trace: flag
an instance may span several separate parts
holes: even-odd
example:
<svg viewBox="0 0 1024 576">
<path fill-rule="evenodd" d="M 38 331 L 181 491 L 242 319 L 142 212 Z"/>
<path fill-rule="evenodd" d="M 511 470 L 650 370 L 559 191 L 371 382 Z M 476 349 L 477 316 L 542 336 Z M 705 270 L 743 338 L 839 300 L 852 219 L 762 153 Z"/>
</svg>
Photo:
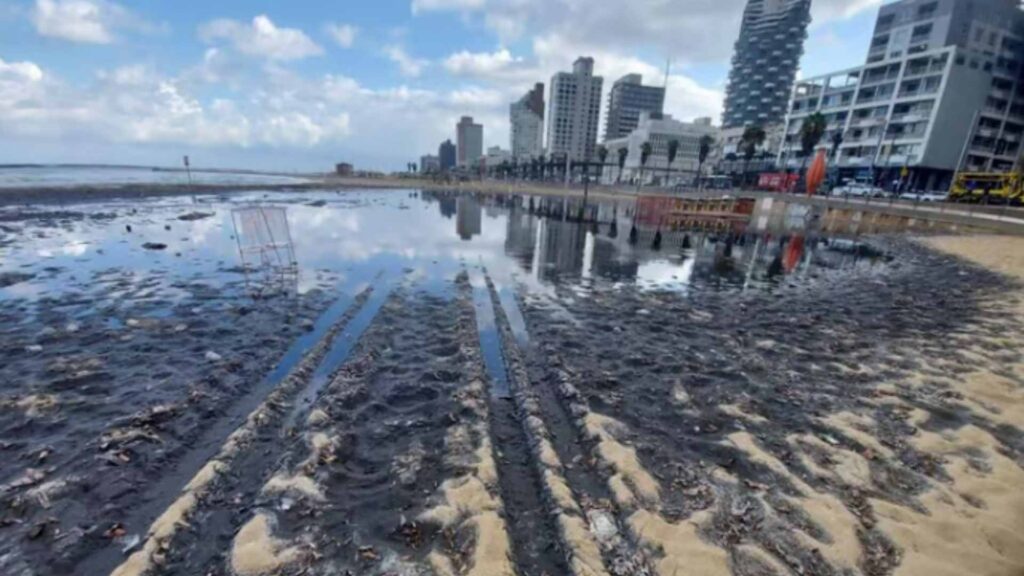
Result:
<svg viewBox="0 0 1024 576">
<path fill-rule="evenodd" d="M 807 195 L 812 197 L 825 178 L 826 170 L 825 150 L 819 150 L 811 166 L 805 176 Z"/>
</svg>

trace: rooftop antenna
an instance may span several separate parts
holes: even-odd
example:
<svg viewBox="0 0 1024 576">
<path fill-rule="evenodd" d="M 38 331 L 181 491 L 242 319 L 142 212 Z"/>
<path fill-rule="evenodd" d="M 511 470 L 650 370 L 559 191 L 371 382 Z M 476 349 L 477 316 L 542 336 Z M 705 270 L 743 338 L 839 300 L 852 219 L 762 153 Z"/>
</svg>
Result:
<svg viewBox="0 0 1024 576">
<path fill-rule="evenodd" d="M 664 87 L 667 91 L 667 86 L 670 74 L 671 64 L 671 58 L 667 58 L 666 63 L 664 83 Z"/>
</svg>

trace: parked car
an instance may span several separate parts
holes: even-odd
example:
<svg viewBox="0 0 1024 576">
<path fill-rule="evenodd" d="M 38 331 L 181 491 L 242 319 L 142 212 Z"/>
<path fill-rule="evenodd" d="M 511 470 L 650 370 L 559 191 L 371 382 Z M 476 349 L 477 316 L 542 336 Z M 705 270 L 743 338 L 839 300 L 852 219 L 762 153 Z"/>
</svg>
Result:
<svg viewBox="0 0 1024 576">
<path fill-rule="evenodd" d="M 883 198 L 888 196 L 888 192 L 876 186 L 864 183 L 853 182 L 849 182 L 832 189 L 831 196 L 857 197 L 860 198 Z"/>
<path fill-rule="evenodd" d="M 948 193 L 944 192 L 929 192 L 921 195 L 921 201 L 926 202 L 943 202 L 948 201 Z"/>
<path fill-rule="evenodd" d="M 899 195 L 899 199 L 917 202 L 943 202 L 948 200 L 948 196 L 946 193 L 934 192 L 904 192 Z"/>
</svg>

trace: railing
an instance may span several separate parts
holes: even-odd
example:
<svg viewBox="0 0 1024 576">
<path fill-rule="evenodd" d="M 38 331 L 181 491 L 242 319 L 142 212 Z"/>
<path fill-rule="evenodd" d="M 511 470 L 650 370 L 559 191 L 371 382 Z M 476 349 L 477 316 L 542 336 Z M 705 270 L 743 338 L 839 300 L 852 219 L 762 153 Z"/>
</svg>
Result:
<svg viewBox="0 0 1024 576">
<path fill-rule="evenodd" d="M 872 126 L 879 125 L 884 123 L 885 119 L 881 117 L 870 117 L 868 118 L 854 118 L 851 123 L 851 126 L 859 127 L 866 126 Z"/>
<path fill-rule="evenodd" d="M 894 115 L 891 118 L 890 123 L 903 123 L 920 122 L 926 120 L 930 114 L 930 110 L 927 114 L 919 112 L 909 112 L 904 114 Z"/>
<path fill-rule="evenodd" d="M 938 74 L 944 72 L 945 68 L 945 64 L 931 64 L 931 65 L 915 67 L 909 67 L 904 74 L 904 78 L 908 78 L 930 74 Z"/>
<path fill-rule="evenodd" d="M 861 86 L 864 87 L 872 86 L 895 80 L 899 77 L 898 73 L 894 73 L 879 77 L 864 77 L 861 82 Z"/>
<path fill-rule="evenodd" d="M 938 88 L 936 87 L 934 88 L 923 88 L 915 90 L 904 90 L 898 93 L 897 98 L 903 98 L 923 96 L 932 95 L 938 93 Z"/>
</svg>

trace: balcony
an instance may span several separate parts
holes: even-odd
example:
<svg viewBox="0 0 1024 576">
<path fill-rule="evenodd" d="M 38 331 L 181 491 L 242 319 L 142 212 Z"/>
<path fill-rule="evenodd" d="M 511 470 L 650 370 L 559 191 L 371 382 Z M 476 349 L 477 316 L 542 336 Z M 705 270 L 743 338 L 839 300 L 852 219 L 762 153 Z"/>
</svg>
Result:
<svg viewBox="0 0 1024 576">
<path fill-rule="evenodd" d="M 916 77 L 931 74 L 940 74 L 944 72 L 945 68 L 945 63 L 934 63 L 929 65 L 908 67 L 904 74 L 904 78 Z"/>
<path fill-rule="evenodd" d="M 891 123 L 907 123 L 922 122 L 928 119 L 928 115 L 920 112 L 909 112 L 904 114 L 893 115 L 891 119 Z"/>
<path fill-rule="evenodd" d="M 890 166 L 904 166 L 916 162 L 916 155 L 891 154 L 883 160 L 883 164 Z"/>
<path fill-rule="evenodd" d="M 898 77 L 898 73 L 893 73 L 882 76 L 866 76 L 862 79 L 861 86 L 864 87 L 882 84 L 889 81 L 895 81 Z"/>
<path fill-rule="evenodd" d="M 877 126 L 885 123 L 885 118 L 881 117 L 870 117 L 868 118 L 854 118 L 851 123 L 851 127 L 864 127 Z"/>
<path fill-rule="evenodd" d="M 979 127 L 976 133 L 978 136 L 994 138 L 998 135 L 999 129 L 990 127 Z"/>
<path fill-rule="evenodd" d="M 921 88 L 914 90 L 905 90 L 898 93 L 897 98 L 910 98 L 927 96 L 936 94 L 938 91 L 938 87 L 932 88 Z"/>
</svg>

